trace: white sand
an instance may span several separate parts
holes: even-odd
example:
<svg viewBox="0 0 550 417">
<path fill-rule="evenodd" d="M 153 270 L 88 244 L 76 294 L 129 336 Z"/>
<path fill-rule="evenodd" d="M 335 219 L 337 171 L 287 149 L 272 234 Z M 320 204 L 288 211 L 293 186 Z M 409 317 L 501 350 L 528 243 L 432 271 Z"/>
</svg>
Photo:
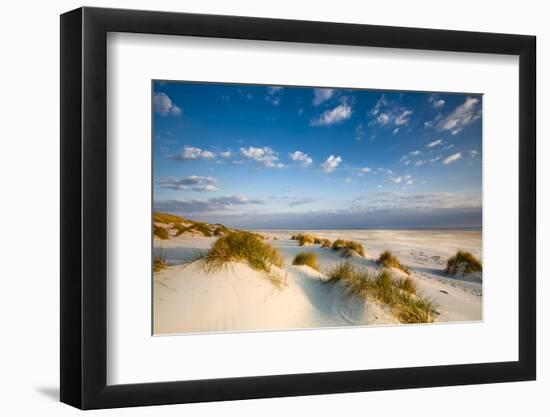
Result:
<svg viewBox="0 0 550 417">
<path fill-rule="evenodd" d="M 295 231 L 259 231 L 270 238 L 268 243 L 280 249 L 285 259 L 284 269 L 276 272 L 283 277 L 286 284 L 282 289 L 276 289 L 262 273 L 253 270 L 243 263 L 233 263 L 221 271 L 206 273 L 200 261 L 189 263 L 198 250 L 207 250 L 216 239 L 184 235 L 165 241 L 155 241 L 155 246 L 162 245 L 172 266 L 154 274 L 154 334 L 161 334 L 307 328 L 359 325 L 397 324 L 388 310 L 375 303 L 344 296 L 342 285 L 323 284 L 324 275 L 308 267 L 290 265 L 298 252 L 310 251 L 318 254 L 321 271 L 344 260 L 338 253 L 315 245 L 300 247 L 290 237 Z M 376 269 L 375 259 L 387 248 L 396 254 L 402 263 L 410 268 L 420 293 L 435 300 L 438 305 L 436 322 L 477 321 L 482 320 L 482 283 L 447 277 L 444 272 L 445 260 L 459 249 L 468 250 L 481 258 L 481 232 L 427 231 L 308 231 L 308 233 L 333 240 L 337 238 L 356 240 L 364 245 L 367 256 L 350 258 L 353 263 Z"/>
</svg>

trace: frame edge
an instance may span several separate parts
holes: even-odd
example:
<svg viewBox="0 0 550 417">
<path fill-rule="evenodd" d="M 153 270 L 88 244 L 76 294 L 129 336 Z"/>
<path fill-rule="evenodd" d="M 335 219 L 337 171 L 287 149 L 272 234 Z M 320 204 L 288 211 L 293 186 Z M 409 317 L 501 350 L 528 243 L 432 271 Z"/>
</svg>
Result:
<svg viewBox="0 0 550 417">
<path fill-rule="evenodd" d="M 76 9 L 60 16 L 60 190 L 60 351 L 60 401 L 78 408 L 82 407 L 82 330 L 81 320 L 82 316 L 82 305 L 81 292 L 82 288 L 81 219 L 81 199 L 82 195 L 81 174 L 81 157 L 82 153 L 81 138 L 82 116 L 82 9 Z"/>
</svg>

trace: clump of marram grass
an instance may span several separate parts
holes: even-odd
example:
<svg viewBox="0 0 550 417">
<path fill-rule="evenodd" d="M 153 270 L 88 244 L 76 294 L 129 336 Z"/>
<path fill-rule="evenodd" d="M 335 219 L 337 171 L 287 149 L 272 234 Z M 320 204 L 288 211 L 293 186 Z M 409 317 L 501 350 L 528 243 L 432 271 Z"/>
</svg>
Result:
<svg viewBox="0 0 550 417">
<path fill-rule="evenodd" d="M 167 267 L 166 258 L 166 254 L 162 247 L 157 247 L 159 248 L 154 248 L 153 253 L 153 272 L 158 272 Z"/>
<path fill-rule="evenodd" d="M 182 217 L 168 213 L 154 212 L 153 215 L 153 222 L 159 223 L 172 224 L 177 224 L 181 223 L 185 221 Z"/>
<path fill-rule="evenodd" d="M 305 234 L 301 234 L 299 235 L 298 235 L 296 240 L 299 242 L 299 246 L 304 246 L 310 244 L 314 244 L 315 240 L 315 237 Z"/>
<path fill-rule="evenodd" d="M 262 238 L 257 234 L 243 231 L 235 231 L 219 237 L 212 247 L 204 257 L 205 266 L 208 271 L 219 270 L 225 265 L 230 262 L 246 262 L 252 269 L 267 273 L 270 280 L 274 285 L 279 286 L 282 284 L 281 278 L 271 274 L 271 266 L 283 267 L 283 259 L 281 253 L 275 248 L 264 242 Z"/>
<path fill-rule="evenodd" d="M 158 239 L 165 240 L 169 239 L 169 236 L 168 231 L 166 228 L 153 224 L 153 233 L 154 237 L 157 237 Z"/>
<path fill-rule="evenodd" d="M 364 248 L 360 243 L 353 241 L 349 240 L 337 239 L 332 243 L 332 247 L 333 251 L 337 251 L 342 250 L 342 256 L 347 257 L 352 257 L 353 251 L 361 256 L 365 256 Z"/>
<path fill-rule="evenodd" d="M 403 279 L 396 279 L 395 281 L 395 285 L 401 289 L 411 294 L 416 294 L 417 290 L 417 288 L 416 283 L 409 277 L 407 277 Z"/>
<path fill-rule="evenodd" d="M 326 274 L 328 278 L 324 283 L 331 283 L 342 282 L 348 296 L 354 296 L 361 297 L 385 304 L 391 309 L 393 315 L 402 323 L 430 323 L 434 321 L 436 305 L 433 301 L 416 293 L 416 287 L 410 278 L 403 280 L 394 280 L 389 271 L 385 270 L 373 273 L 366 268 L 359 268 L 348 262 L 343 262 L 329 270 Z"/>
<path fill-rule="evenodd" d="M 299 235 L 295 235 L 291 236 L 291 240 L 295 240 L 299 242 L 299 246 L 304 246 L 310 244 L 318 244 L 322 246 L 320 247 L 330 247 L 331 243 L 329 239 L 319 237 L 306 234 L 297 234 Z"/>
<path fill-rule="evenodd" d="M 399 260 L 395 257 L 391 251 L 387 250 L 380 255 L 377 261 L 377 264 L 386 268 L 393 267 L 401 270 L 407 274 L 410 274 L 410 269 L 402 265 Z"/>
<path fill-rule="evenodd" d="M 168 230 L 174 231 L 176 237 L 184 233 L 197 233 L 205 237 L 221 236 L 232 231 L 232 230 L 219 223 L 213 224 L 186 219 L 179 216 L 167 213 L 153 212 L 153 223 L 161 223 L 166 225 L 165 229 L 167 230 L 165 239 L 169 239 Z M 159 233 L 163 233 L 160 230 Z"/>
<path fill-rule="evenodd" d="M 319 270 L 318 259 L 318 258 L 317 254 L 310 252 L 302 252 L 298 254 L 297 254 L 294 259 L 292 264 L 295 265 L 306 265 L 316 270 Z"/>
<path fill-rule="evenodd" d="M 465 275 L 473 273 L 478 273 L 482 272 L 482 264 L 474 255 L 469 252 L 459 250 L 454 256 L 448 259 L 445 271 L 448 274 L 452 275 L 461 274 Z"/>
<path fill-rule="evenodd" d="M 321 247 L 323 248 L 330 247 L 332 244 L 330 240 L 325 238 L 323 239 L 321 239 Z"/>
</svg>

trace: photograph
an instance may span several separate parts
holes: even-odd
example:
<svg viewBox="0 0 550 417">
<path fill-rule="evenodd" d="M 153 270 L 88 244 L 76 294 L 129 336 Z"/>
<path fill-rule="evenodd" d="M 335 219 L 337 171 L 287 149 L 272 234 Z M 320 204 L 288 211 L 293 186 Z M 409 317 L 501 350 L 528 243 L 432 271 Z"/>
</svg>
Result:
<svg viewBox="0 0 550 417">
<path fill-rule="evenodd" d="M 304 86 L 237 84 L 172 80 L 153 80 L 151 88 L 152 152 L 152 335 L 309 329 L 361 326 L 482 322 L 482 94 L 470 93 L 431 92 Z"/>
</svg>

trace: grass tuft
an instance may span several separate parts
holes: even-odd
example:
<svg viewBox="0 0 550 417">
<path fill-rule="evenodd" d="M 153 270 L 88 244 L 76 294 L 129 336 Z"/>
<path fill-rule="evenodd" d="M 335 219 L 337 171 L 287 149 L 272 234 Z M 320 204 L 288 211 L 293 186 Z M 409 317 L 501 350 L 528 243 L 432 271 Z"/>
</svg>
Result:
<svg viewBox="0 0 550 417">
<path fill-rule="evenodd" d="M 402 323 L 431 323 L 434 319 L 436 304 L 431 300 L 416 294 L 416 286 L 410 278 L 402 280 L 394 280 L 389 272 L 385 269 L 376 273 L 372 273 L 368 269 L 355 267 L 349 262 L 343 262 L 328 271 L 326 283 L 342 282 L 346 290 L 346 295 L 362 297 L 385 304 L 390 308 L 394 316 Z"/>
<path fill-rule="evenodd" d="M 299 246 L 304 246 L 310 244 L 314 244 L 316 238 L 310 235 L 298 235 L 298 237 L 297 239 L 299 243 Z"/>
<path fill-rule="evenodd" d="M 181 223 L 185 221 L 182 217 L 167 213 L 155 212 L 153 214 L 153 222 L 159 223 L 172 224 L 177 224 Z"/>
<path fill-rule="evenodd" d="M 331 247 L 332 244 L 330 240 L 328 239 L 322 239 L 321 242 L 321 246 L 322 248 Z"/>
<path fill-rule="evenodd" d="M 411 294 L 416 294 L 417 291 L 417 287 L 415 283 L 410 277 L 405 277 L 407 278 L 396 280 L 395 282 L 396 286 L 397 286 L 401 289 Z"/>
<path fill-rule="evenodd" d="M 168 240 L 169 238 L 168 230 L 166 228 L 158 226 L 153 224 L 153 233 L 154 237 L 156 237 L 162 240 Z"/>
<path fill-rule="evenodd" d="M 401 270 L 407 274 L 410 274 L 410 269 L 402 265 L 397 258 L 393 255 L 391 251 L 387 250 L 382 253 L 377 261 L 377 264 L 386 268 L 393 267 Z"/>
<path fill-rule="evenodd" d="M 306 265 L 318 271 L 319 269 L 318 261 L 318 257 L 317 254 L 310 252 L 302 252 L 298 254 L 297 254 L 294 259 L 292 264 L 295 265 Z"/>
<path fill-rule="evenodd" d="M 332 244 L 332 249 L 335 251 L 343 250 L 342 255 L 348 257 L 352 255 L 352 251 L 354 251 L 361 256 L 365 256 L 364 248 L 360 243 L 353 241 L 349 240 L 337 239 Z"/>
<path fill-rule="evenodd" d="M 167 267 L 166 258 L 166 254 L 163 248 L 159 247 L 160 248 L 154 248 L 153 253 L 153 272 L 158 272 Z"/>
<path fill-rule="evenodd" d="M 474 255 L 469 252 L 463 251 L 457 251 L 456 255 L 455 255 L 447 260 L 446 270 L 445 268 L 446 273 L 451 275 L 460 274 L 466 274 L 480 272 L 482 271 L 482 264 Z"/>
<path fill-rule="evenodd" d="M 283 267 L 283 259 L 281 253 L 275 248 L 264 242 L 262 238 L 256 234 L 243 231 L 239 231 L 230 233 L 220 237 L 213 245 L 204 258 L 206 267 L 208 271 L 217 270 L 221 269 L 224 265 L 230 262 L 246 262 L 252 269 L 264 272 L 270 274 L 272 265 L 279 267 Z M 277 285 L 278 277 L 269 275 L 270 281 Z"/>
</svg>

